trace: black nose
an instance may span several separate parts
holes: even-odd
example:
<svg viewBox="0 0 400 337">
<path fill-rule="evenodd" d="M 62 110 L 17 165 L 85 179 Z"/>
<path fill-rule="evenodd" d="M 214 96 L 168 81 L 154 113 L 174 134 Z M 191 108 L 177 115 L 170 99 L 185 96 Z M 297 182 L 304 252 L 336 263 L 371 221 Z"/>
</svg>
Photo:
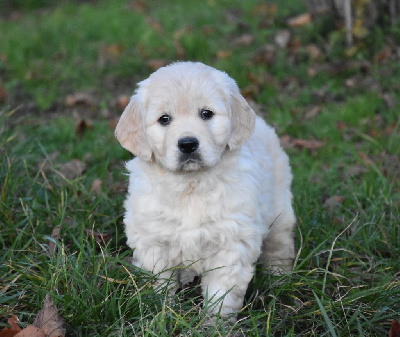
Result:
<svg viewBox="0 0 400 337">
<path fill-rule="evenodd" d="M 178 147 L 182 153 L 188 154 L 192 153 L 197 150 L 199 146 L 199 142 L 197 138 L 191 137 L 185 137 L 187 138 L 182 138 L 178 140 Z"/>
</svg>

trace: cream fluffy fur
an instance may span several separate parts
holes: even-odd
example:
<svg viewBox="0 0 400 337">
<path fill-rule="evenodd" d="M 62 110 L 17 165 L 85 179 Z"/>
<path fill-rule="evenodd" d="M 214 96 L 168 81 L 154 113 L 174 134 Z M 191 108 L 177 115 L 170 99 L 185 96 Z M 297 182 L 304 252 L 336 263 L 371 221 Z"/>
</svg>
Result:
<svg viewBox="0 0 400 337">
<path fill-rule="evenodd" d="M 292 208 L 290 186 L 292 177 L 287 156 L 281 148 L 275 131 L 256 115 L 241 95 L 235 82 L 227 74 L 200 63 L 180 62 L 161 68 L 141 83 L 121 117 L 116 129 L 116 136 L 122 146 L 138 156 L 126 164 L 130 177 L 128 196 L 125 202 L 126 211 L 124 220 L 128 245 L 134 249 L 133 255 L 137 265 L 164 278 L 187 281 L 195 274 L 201 274 L 203 296 L 213 300 L 225 295 L 221 307 L 215 307 L 214 312 L 226 316 L 241 309 L 245 292 L 254 272 L 254 265 L 258 259 L 269 269 L 275 271 L 290 270 L 294 256 L 293 229 L 295 218 Z M 197 139 L 198 147 L 184 154 L 178 144 L 181 139 Z M 167 114 L 170 118 L 167 125 L 160 124 L 159 117 Z M 184 276 L 177 272 L 176 266 L 187 268 Z M 213 115 L 209 118 L 201 115 L 204 110 L 212 111 Z"/>
</svg>

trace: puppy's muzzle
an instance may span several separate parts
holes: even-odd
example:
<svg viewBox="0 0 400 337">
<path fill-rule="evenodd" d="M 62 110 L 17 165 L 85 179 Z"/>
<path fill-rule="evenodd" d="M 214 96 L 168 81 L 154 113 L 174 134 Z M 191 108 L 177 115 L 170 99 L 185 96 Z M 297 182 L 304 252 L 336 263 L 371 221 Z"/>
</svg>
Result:
<svg viewBox="0 0 400 337">
<path fill-rule="evenodd" d="M 178 147 L 181 152 L 185 154 L 190 154 L 194 152 L 198 149 L 199 145 L 199 142 L 197 138 L 193 137 L 186 137 L 184 138 L 180 138 L 178 141 Z"/>
</svg>

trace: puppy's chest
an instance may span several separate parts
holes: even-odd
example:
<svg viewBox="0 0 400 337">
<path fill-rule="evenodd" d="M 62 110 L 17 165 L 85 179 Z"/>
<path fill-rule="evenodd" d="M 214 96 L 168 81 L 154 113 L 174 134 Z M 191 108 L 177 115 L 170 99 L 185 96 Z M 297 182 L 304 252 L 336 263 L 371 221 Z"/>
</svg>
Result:
<svg viewBox="0 0 400 337">
<path fill-rule="evenodd" d="M 159 239 L 167 242 L 172 255 L 180 255 L 183 260 L 193 260 L 204 258 L 205 251 L 209 254 L 218 247 L 218 242 L 224 239 L 225 235 L 221 221 L 227 212 L 226 207 L 225 192 L 220 189 L 217 185 L 204 187 L 192 181 L 183 192 L 177 193 L 169 199 L 160 201 L 163 205 L 159 214 Z"/>
</svg>

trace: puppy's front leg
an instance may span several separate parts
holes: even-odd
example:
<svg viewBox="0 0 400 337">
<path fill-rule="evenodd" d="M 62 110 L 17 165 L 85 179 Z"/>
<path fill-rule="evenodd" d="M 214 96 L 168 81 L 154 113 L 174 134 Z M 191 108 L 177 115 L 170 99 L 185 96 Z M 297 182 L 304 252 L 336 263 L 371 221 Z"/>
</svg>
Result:
<svg viewBox="0 0 400 337">
<path fill-rule="evenodd" d="M 202 275 L 202 291 L 205 303 L 210 303 L 210 311 L 214 316 L 210 321 L 215 321 L 215 316 L 219 313 L 221 317 L 226 317 L 239 311 L 242 307 L 245 294 L 248 284 L 253 276 L 254 270 L 251 264 L 245 266 L 239 262 L 238 264 L 224 267 L 220 267 L 209 271 Z M 231 318 L 231 321 L 236 321 L 236 315 Z M 217 301 L 221 299 L 221 304 Z"/>
<path fill-rule="evenodd" d="M 157 278 L 154 287 L 157 292 L 162 291 L 166 287 L 168 292 L 174 294 L 178 288 L 178 274 L 174 267 L 176 266 L 172 261 L 168 261 L 163 253 L 162 247 L 154 246 L 150 246 L 152 247 L 142 248 L 143 249 L 136 248 L 134 252 L 135 265 L 142 268 L 155 274 Z"/>
</svg>

